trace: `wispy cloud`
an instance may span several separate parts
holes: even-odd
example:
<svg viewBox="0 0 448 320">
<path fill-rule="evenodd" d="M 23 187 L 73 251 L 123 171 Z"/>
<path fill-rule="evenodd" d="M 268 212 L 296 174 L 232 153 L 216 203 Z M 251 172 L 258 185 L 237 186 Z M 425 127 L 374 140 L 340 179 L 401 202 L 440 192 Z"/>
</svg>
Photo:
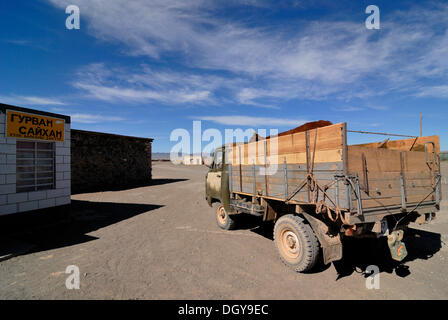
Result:
<svg viewBox="0 0 448 320">
<path fill-rule="evenodd" d="M 346 106 L 341 106 L 343 107 L 331 108 L 335 111 L 342 112 L 350 112 L 361 111 L 365 109 L 360 107 Z"/>
<path fill-rule="evenodd" d="M 389 110 L 389 107 L 388 106 L 380 105 L 369 105 L 368 108 L 375 110 L 382 111 Z"/>
<path fill-rule="evenodd" d="M 88 65 L 78 72 L 78 80 L 73 83 L 73 86 L 85 92 L 88 97 L 110 102 L 120 102 L 125 101 L 130 103 L 147 102 L 157 102 L 165 104 L 200 103 L 212 101 L 212 93 L 210 90 L 213 86 L 209 77 L 197 77 L 171 72 L 154 72 L 150 69 L 146 67 L 138 71 L 119 68 L 107 68 L 103 63 Z"/>
<path fill-rule="evenodd" d="M 236 99 L 239 104 L 248 105 L 265 108 L 274 109 L 279 109 L 279 107 L 277 106 L 260 102 L 257 102 L 257 100 L 265 100 L 273 97 L 275 96 L 266 91 L 262 91 L 252 88 L 244 88 L 237 92 L 236 95 Z"/>
<path fill-rule="evenodd" d="M 347 106 L 333 107 L 332 109 L 333 111 L 342 112 L 353 112 L 364 111 L 369 109 L 378 111 L 382 111 L 390 109 L 386 106 L 376 105 L 369 105 L 367 106 Z"/>
<path fill-rule="evenodd" d="M 28 40 L 21 40 L 17 39 L 15 40 L 4 40 L 4 42 L 10 43 L 15 45 L 24 46 L 31 46 L 32 44 L 32 42 Z"/>
<path fill-rule="evenodd" d="M 0 41 L 17 46 L 28 47 L 45 51 L 48 51 L 48 46 L 47 46 L 40 41 L 35 41 L 23 39 L 6 39 Z M 46 42 L 48 41 L 43 41 Z"/>
<path fill-rule="evenodd" d="M 70 114 L 72 122 L 76 123 L 91 124 L 99 123 L 104 122 L 108 122 L 123 121 L 126 119 L 119 117 L 107 116 L 95 114 L 73 113 L 75 114 Z"/>
<path fill-rule="evenodd" d="M 292 99 L 349 99 L 383 95 L 395 91 L 409 95 L 413 95 L 420 82 L 429 78 L 438 80 L 443 87 L 447 81 L 444 77 L 448 71 L 448 33 L 437 31 L 448 27 L 448 5 L 435 3 L 424 8 L 416 6 L 406 11 L 390 12 L 380 31 L 367 30 L 362 21 L 356 21 L 332 18 L 309 22 L 295 21 L 266 27 L 251 23 L 251 19 L 242 20 L 222 18 L 214 13 L 227 6 L 238 6 L 238 2 L 217 2 L 202 0 L 184 1 L 172 0 L 134 1 L 126 3 L 120 0 L 99 1 L 81 0 L 48 0 L 55 5 L 64 9 L 68 4 L 76 4 L 81 7 L 92 35 L 102 40 L 123 44 L 127 54 L 135 56 L 147 56 L 155 60 L 174 55 L 187 67 L 210 71 L 227 71 L 229 79 L 242 77 L 246 82 L 235 95 L 235 102 L 256 106 L 275 106 L 277 101 Z M 204 90 L 193 85 L 179 90 L 154 91 L 152 87 L 140 89 L 112 84 L 80 82 L 76 85 L 98 99 L 133 99 L 138 101 L 151 100 L 169 103 L 187 103 L 213 100 L 215 88 Z M 267 8 L 277 4 L 270 1 L 246 1 L 243 5 Z"/>
<path fill-rule="evenodd" d="M 10 95 L 8 96 L 0 96 L 0 102 L 7 104 L 15 105 L 19 105 L 19 106 L 23 105 L 27 106 L 28 105 L 46 105 L 50 106 L 59 105 L 63 105 L 67 104 L 58 98 L 50 97 L 28 96 L 14 95 Z"/>
<path fill-rule="evenodd" d="M 448 98 L 448 85 L 441 85 L 439 86 L 434 86 L 422 87 L 416 94 L 417 97 L 429 97 L 444 98 Z"/>
<path fill-rule="evenodd" d="M 195 117 L 195 119 L 206 121 L 211 121 L 220 124 L 224 125 L 237 126 L 270 127 L 276 126 L 281 127 L 296 127 L 306 122 L 307 121 L 297 119 L 283 118 L 252 117 L 248 116 L 205 116 L 201 117 Z"/>
<path fill-rule="evenodd" d="M 110 87 L 102 85 L 87 84 L 85 83 L 78 82 L 73 85 L 78 88 L 87 91 L 91 96 L 101 100 L 120 102 L 118 101 L 140 102 L 156 101 L 166 103 L 177 103 L 200 102 L 208 99 L 210 92 L 206 91 L 175 91 L 157 92 L 149 89 L 145 90 L 139 90 L 123 87 Z"/>
</svg>

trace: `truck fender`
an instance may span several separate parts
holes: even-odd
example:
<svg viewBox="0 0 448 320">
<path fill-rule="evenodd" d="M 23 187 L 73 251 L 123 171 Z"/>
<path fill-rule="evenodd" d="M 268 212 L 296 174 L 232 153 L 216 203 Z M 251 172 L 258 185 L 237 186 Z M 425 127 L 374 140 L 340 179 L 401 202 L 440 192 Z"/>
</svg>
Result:
<svg viewBox="0 0 448 320">
<path fill-rule="evenodd" d="M 302 214 L 307 221 L 311 226 L 317 237 L 321 245 L 323 253 L 324 264 L 328 264 L 334 261 L 340 260 L 343 255 L 342 244 L 341 239 L 339 234 L 332 236 L 328 234 L 328 227 L 325 223 L 318 219 L 303 211 Z"/>
</svg>

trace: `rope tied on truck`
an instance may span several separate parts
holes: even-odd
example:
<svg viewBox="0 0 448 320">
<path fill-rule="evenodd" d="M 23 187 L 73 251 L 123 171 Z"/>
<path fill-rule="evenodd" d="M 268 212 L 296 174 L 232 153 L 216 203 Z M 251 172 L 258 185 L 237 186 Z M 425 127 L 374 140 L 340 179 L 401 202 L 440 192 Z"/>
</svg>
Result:
<svg viewBox="0 0 448 320">
<path fill-rule="evenodd" d="M 326 214 L 330 221 L 336 223 L 340 219 L 343 224 L 349 224 L 342 211 L 335 201 L 328 195 L 327 191 L 335 182 L 334 180 L 328 184 L 321 186 L 317 181 L 314 175 L 314 170 L 316 151 L 318 131 L 315 128 L 314 135 L 314 140 L 312 156 L 310 150 L 310 140 L 308 131 L 306 131 L 306 146 L 307 174 L 302 182 L 298 186 L 286 199 L 287 202 L 291 200 L 296 194 L 306 186 L 308 187 L 308 194 L 310 202 L 316 205 L 316 214 Z M 323 194 L 323 199 L 319 201 L 319 189 Z M 330 201 L 333 206 L 327 205 L 326 198 Z"/>
<path fill-rule="evenodd" d="M 313 175 L 312 178 L 314 183 L 317 187 L 314 193 L 314 197 L 316 205 L 316 214 L 325 214 L 326 212 L 328 218 L 335 224 L 339 218 L 344 225 L 349 224 L 340 208 L 335 202 L 328 194 L 327 191 L 335 182 L 335 180 L 321 187 L 317 182 Z M 323 199 L 318 201 L 317 202 L 318 197 L 318 193 L 319 189 L 323 192 Z M 333 207 L 328 205 L 326 201 L 327 198 L 333 205 Z M 334 211 L 334 216 L 333 214 Z"/>
<path fill-rule="evenodd" d="M 290 201 L 300 190 L 307 185 L 309 189 L 312 194 L 312 199 L 311 203 L 316 204 L 316 214 L 326 214 L 331 221 L 335 223 L 339 218 L 343 224 L 349 224 L 345 218 L 344 214 L 340 208 L 332 198 L 328 195 L 327 191 L 335 182 L 334 180 L 328 184 L 321 186 L 317 181 L 312 172 L 307 174 L 305 178 L 293 192 L 286 198 L 286 202 Z M 319 197 L 319 191 L 323 192 L 323 199 L 318 201 Z M 332 206 L 328 205 L 326 198 L 331 202 Z"/>
</svg>

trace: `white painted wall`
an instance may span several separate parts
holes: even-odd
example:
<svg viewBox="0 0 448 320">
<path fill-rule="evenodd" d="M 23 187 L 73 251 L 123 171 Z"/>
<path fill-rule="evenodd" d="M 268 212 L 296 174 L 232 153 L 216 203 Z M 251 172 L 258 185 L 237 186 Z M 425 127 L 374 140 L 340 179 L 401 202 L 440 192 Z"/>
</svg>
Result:
<svg viewBox="0 0 448 320">
<path fill-rule="evenodd" d="M 16 138 L 5 138 L 6 128 L 6 114 L 0 112 L 0 215 L 5 215 L 68 204 L 70 203 L 71 188 L 70 141 L 70 124 L 65 124 L 65 142 L 56 142 L 55 150 L 56 162 L 56 188 L 54 189 L 31 192 L 16 193 Z"/>
</svg>

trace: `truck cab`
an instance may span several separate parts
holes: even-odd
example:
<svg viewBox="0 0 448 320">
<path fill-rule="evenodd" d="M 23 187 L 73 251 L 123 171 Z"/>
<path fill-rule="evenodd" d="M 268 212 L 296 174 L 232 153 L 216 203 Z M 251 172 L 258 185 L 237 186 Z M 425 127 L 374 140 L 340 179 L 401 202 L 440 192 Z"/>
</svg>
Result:
<svg viewBox="0 0 448 320">
<path fill-rule="evenodd" d="M 210 206 L 213 202 L 222 200 L 222 193 L 221 195 L 222 187 L 223 160 L 224 156 L 223 149 L 222 147 L 218 148 L 214 151 L 213 160 L 209 168 L 209 171 L 206 176 L 206 196 Z"/>
<path fill-rule="evenodd" d="M 233 221 L 229 214 L 231 212 L 230 203 L 229 180 L 227 169 L 225 165 L 226 159 L 225 147 L 223 146 L 215 149 L 213 156 L 213 160 L 209 168 L 209 170 L 206 176 L 206 197 L 207 201 L 210 206 L 216 206 L 217 218 L 218 226 L 225 229 L 230 229 Z"/>
</svg>

